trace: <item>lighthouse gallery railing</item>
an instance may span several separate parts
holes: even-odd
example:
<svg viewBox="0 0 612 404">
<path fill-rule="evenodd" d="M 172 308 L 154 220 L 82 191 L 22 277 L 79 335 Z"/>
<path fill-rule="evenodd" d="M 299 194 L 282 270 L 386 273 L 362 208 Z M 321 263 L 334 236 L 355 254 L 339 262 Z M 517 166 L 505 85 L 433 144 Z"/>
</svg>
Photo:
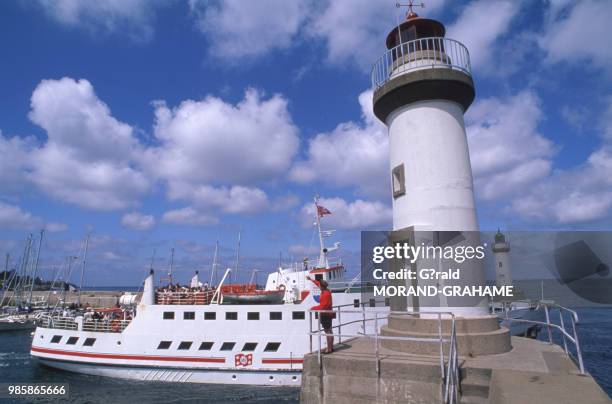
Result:
<svg viewBox="0 0 612 404">
<path fill-rule="evenodd" d="M 373 66 L 371 74 L 373 89 L 378 89 L 391 79 L 409 71 L 431 68 L 444 68 L 458 70 L 471 76 L 471 69 L 469 53 L 466 47 L 461 43 L 455 40 L 441 37 L 431 37 L 429 38 L 422 38 L 406 42 L 388 50 L 377 60 Z"/>
</svg>

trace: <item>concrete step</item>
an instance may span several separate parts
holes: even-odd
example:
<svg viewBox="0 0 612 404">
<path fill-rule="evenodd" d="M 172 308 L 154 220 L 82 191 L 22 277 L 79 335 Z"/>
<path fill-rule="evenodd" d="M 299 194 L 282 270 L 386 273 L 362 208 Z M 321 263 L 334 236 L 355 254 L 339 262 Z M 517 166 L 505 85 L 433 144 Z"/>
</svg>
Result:
<svg viewBox="0 0 612 404">
<path fill-rule="evenodd" d="M 432 334 L 438 334 L 439 330 L 439 322 L 437 318 L 418 318 L 411 316 L 398 314 L 391 314 L 388 319 L 388 327 L 394 329 L 401 331 L 408 331 Z M 458 333 L 480 333 L 494 331 L 500 329 L 498 316 L 490 315 L 492 316 L 484 316 L 476 318 L 469 318 L 457 317 L 455 323 L 455 328 Z M 450 333 L 452 320 L 442 318 L 442 333 Z"/>
<path fill-rule="evenodd" d="M 494 331 L 467 334 L 463 333 L 457 333 L 457 348 L 460 356 L 473 356 L 497 354 L 507 352 L 512 349 L 510 338 L 509 330 L 505 328 L 501 328 Z M 416 341 L 381 340 L 381 346 L 394 351 L 424 355 L 433 355 L 439 353 L 439 344 L 434 342 Z M 386 325 L 381 328 L 381 335 L 386 336 L 406 337 L 429 338 L 438 338 L 437 332 L 433 334 L 396 330 Z M 444 354 L 448 355 L 448 343 L 443 343 Z M 449 334 L 443 334 L 443 337 L 448 338 Z"/>
<path fill-rule="evenodd" d="M 461 396 L 471 396 L 475 397 L 488 398 L 489 392 L 490 381 L 474 380 L 470 380 L 468 379 L 461 382 Z"/>
<path fill-rule="evenodd" d="M 462 396 L 459 400 L 459 404 L 488 404 L 490 401 L 486 398 L 470 396 Z"/>
</svg>

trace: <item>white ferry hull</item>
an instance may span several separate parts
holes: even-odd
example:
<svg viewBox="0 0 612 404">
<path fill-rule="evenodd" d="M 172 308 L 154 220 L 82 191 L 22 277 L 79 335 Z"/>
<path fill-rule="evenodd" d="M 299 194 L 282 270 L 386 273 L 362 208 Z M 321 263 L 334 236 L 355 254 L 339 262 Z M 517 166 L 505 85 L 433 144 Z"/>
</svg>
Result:
<svg viewBox="0 0 612 404">
<path fill-rule="evenodd" d="M 152 381 L 180 383 L 221 384 L 252 385 L 287 386 L 299 387 L 301 383 L 301 370 L 291 371 L 246 371 L 199 369 L 118 366 L 84 363 L 79 363 L 61 360 L 39 358 L 38 362 L 46 366 L 66 371 L 98 376 L 145 381 Z"/>
</svg>

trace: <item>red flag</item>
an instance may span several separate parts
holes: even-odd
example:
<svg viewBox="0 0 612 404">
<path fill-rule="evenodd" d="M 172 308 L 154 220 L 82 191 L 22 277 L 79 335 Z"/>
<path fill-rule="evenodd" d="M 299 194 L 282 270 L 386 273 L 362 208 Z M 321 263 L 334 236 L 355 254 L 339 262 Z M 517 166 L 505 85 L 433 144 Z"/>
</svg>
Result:
<svg viewBox="0 0 612 404">
<path fill-rule="evenodd" d="M 327 215 L 331 214 L 331 211 L 330 211 L 326 208 L 322 206 L 316 205 L 317 207 L 317 213 L 319 217 L 324 217 L 322 216 Z"/>
</svg>

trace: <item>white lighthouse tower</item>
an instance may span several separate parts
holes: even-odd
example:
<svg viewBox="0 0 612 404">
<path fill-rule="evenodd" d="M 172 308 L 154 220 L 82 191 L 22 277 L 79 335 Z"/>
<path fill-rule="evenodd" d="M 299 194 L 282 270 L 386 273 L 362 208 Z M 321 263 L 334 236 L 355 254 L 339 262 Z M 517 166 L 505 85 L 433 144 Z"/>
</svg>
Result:
<svg viewBox="0 0 612 404">
<path fill-rule="evenodd" d="M 491 250 L 494 252 L 495 263 L 496 283 L 497 286 L 511 286 L 513 283 L 509 258 L 510 246 L 506 239 L 506 237 L 499 229 L 494 238 L 494 243 Z"/>
<path fill-rule="evenodd" d="M 413 10 L 411 1 L 406 20 L 391 30 L 386 39 L 387 51 L 375 64 L 372 71 L 374 114 L 388 126 L 390 154 L 391 195 L 393 203 L 393 231 L 389 238 L 389 243 L 442 246 L 463 247 L 480 244 L 479 228 L 476 214 L 471 166 L 463 116 L 475 97 L 468 49 L 459 42 L 445 37 L 445 26 L 438 21 L 419 17 Z M 435 329 L 432 325 L 432 312 L 453 312 L 460 330 L 457 336 L 460 355 L 483 355 L 506 352 L 511 349 L 508 329 L 500 329 L 498 319 L 489 313 L 487 298 L 480 296 L 443 296 L 395 296 L 391 298 L 391 315 L 387 324 L 381 328 L 382 334 L 392 336 L 435 336 Z M 471 260 L 462 264 L 460 279 L 449 281 L 454 286 L 465 287 L 486 286 L 483 261 Z M 415 354 L 431 353 L 431 347 L 417 344 L 382 342 L 387 348 Z M 420 259 L 413 265 L 397 259 L 390 265 L 405 268 L 416 264 L 417 274 L 420 267 L 446 269 L 439 259 Z M 448 284 L 445 279 L 428 280 L 418 279 L 393 281 L 399 285 L 403 282 L 408 286 L 433 285 L 439 290 Z M 404 310 L 419 311 L 418 319 L 402 316 Z"/>
<path fill-rule="evenodd" d="M 436 20 L 419 17 L 411 8 L 404 22 L 391 30 L 386 39 L 387 52 L 375 63 L 372 72 L 374 113 L 388 127 L 390 155 L 390 175 L 392 180 L 393 230 L 399 234 L 411 232 L 415 238 L 412 242 L 419 244 L 419 237 L 429 232 L 434 244 L 441 243 L 436 237 L 447 237 L 438 232 L 463 232 L 465 244 L 474 244 L 479 228 L 476 213 L 471 166 L 463 116 L 475 97 L 474 83 L 472 79 L 469 53 L 466 47 L 458 41 L 446 38 L 444 25 Z M 425 298 L 413 299 L 407 304 L 412 307 L 442 307 L 457 314 L 475 317 L 487 314 L 486 299 L 474 297 L 465 299 L 450 299 L 434 302 Z M 484 266 L 479 262 L 465 263 L 459 285 L 485 285 Z"/>
</svg>

